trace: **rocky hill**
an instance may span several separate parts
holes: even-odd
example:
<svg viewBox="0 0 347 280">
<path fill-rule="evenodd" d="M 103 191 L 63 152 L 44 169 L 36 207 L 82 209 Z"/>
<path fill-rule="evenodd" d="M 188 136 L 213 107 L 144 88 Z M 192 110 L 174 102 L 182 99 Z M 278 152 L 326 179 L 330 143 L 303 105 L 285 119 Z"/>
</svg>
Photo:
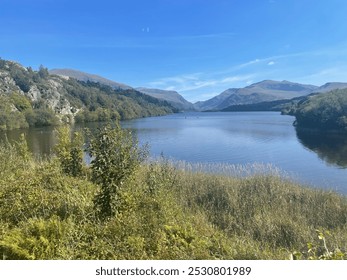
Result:
<svg viewBox="0 0 347 280">
<path fill-rule="evenodd" d="M 49 74 L 48 69 L 41 66 L 39 70 L 35 71 L 30 67 L 24 67 L 16 62 L 8 61 L 0 59 L 0 130 L 12 129 L 33 126 L 54 125 L 62 123 L 98 121 L 105 121 L 115 119 L 127 119 L 150 116 L 161 115 L 175 112 L 175 109 L 168 103 L 141 93 L 131 88 L 121 88 L 115 89 L 109 86 L 89 81 L 84 82 L 65 76 Z"/>
</svg>

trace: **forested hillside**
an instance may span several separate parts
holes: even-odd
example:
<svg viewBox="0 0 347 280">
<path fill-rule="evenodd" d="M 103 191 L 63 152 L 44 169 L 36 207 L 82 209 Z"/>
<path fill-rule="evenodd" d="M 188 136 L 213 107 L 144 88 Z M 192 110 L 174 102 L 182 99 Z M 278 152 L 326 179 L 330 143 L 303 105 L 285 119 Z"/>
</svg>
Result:
<svg viewBox="0 0 347 280">
<path fill-rule="evenodd" d="M 296 118 L 296 125 L 299 127 L 316 129 L 323 130 L 334 130 L 347 132 L 347 89 L 339 89 L 324 93 L 309 96 L 296 104 L 294 104 L 292 108 L 288 109 L 288 113 L 294 115 Z"/>
<path fill-rule="evenodd" d="M 29 67 L 27 68 L 15 62 L 0 59 L 0 130 L 23 128 L 31 126 L 42 126 L 55 125 L 63 123 L 79 122 L 102 121 L 121 119 L 121 120 L 142 117 L 161 115 L 175 112 L 175 109 L 168 103 L 151 97 L 132 89 L 120 89 L 116 90 L 108 86 L 90 82 L 81 82 L 74 79 L 54 75 L 50 75 L 47 69 L 41 66 L 39 70 L 35 71 Z"/>
</svg>

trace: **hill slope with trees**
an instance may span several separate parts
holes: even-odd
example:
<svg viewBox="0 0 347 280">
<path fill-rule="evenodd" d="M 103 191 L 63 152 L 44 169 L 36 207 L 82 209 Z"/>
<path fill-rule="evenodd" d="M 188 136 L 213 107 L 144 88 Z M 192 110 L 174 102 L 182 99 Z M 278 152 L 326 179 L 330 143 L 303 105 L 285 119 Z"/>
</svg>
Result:
<svg viewBox="0 0 347 280">
<path fill-rule="evenodd" d="M 347 89 L 339 89 L 328 92 L 309 96 L 296 104 L 292 108 L 288 109 L 287 113 L 296 116 L 296 126 L 299 128 L 308 128 L 322 130 L 334 130 L 343 132 L 347 132 Z"/>
<path fill-rule="evenodd" d="M 118 119 L 122 120 L 143 117 L 162 115 L 172 113 L 176 111 L 169 103 L 157 99 L 141 93 L 133 89 L 115 89 L 109 86 L 97 83 L 77 81 L 76 79 L 49 74 L 48 70 L 42 66 L 38 71 L 34 71 L 31 67 L 26 68 L 15 62 L 0 59 L 0 130 L 23 128 L 31 126 L 42 126 L 55 125 L 63 123 L 80 122 L 103 121 Z"/>
</svg>

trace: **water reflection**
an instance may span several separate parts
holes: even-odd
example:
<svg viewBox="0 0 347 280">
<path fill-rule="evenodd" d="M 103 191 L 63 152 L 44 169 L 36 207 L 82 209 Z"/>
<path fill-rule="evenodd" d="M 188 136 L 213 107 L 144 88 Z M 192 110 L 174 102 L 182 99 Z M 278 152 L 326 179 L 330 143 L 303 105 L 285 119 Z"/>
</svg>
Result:
<svg viewBox="0 0 347 280">
<path fill-rule="evenodd" d="M 245 165 L 257 163 L 273 165 L 289 174 L 301 182 L 321 187 L 336 188 L 343 193 L 347 193 L 346 184 L 347 158 L 347 136 L 323 134 L 314 134 L 302 131 L 296 131 L 292 125 L 294 118 L 290 116 L 282 116 L 277 113 L 270 112 L 250 113 L 202 113 L 178 114 L 160 117 L 146 118 L 122 122 L 122 127 L 131 130 L 134 136 L 138 136 L 140 146 L 148 142 L 150 146 L 150 155 L 154 157 L 159 156 L 162 152 L 166 157 L 193 163 L 215 163 Z M 55 128 L 48 127 L 33 129 L 17 130 L 6 132 L 0 132 L 0 141 L 7 138 L 9 142 L 18 141 L 20 134 L 25 133 L 30 149 L 34 154 L 44 156 L 50 155 L 56 141 Z M 79 130 L 89 129 L 92 135 L 98 127 L 105 125 L 104 123 L 91 123 L 87 125 L 77 125 L 72 129 Z M 85 161 L 91 160 L 86 156 Z"/>
<path fill-rule="evenodd" d="M 8 142 L 12 144 L 19 140 L 21 135 L 24 134 L 28 145 L 29 150 L 35 155 L 40 157 L 44 157 L 51 156 L 53 152 L 54 147 L 57 141 L 57 137 L 56 132 L 57 127 L 51 127 L 45 127 L 22 129 L 18 129 L 7 131 L 0 131 L 0 143 L 4 143 Z M 99 123 L 90 123 L 86 125 L 76 125 L 72 127 L 72 131 L 82 131 L 88 129 L 92 135 L 97 131 L 97 129 L 106 125 L 106 123 Z M 131 129 L 133 134 L 136 135 L 138 131 L 135 129 Z M 85 136 L 89 136 L 86 133 Z M 85 140 L 88 141 L 88 139 Z"/>
<path fill-rule="evenodd" d="M 18 129 L 0 133 L 0 142 L 8 141 L 9 143 L 13 143 L 19 139 L 21 134 L 24 134 L 29 148 L 35 155 L 46 156 L 50 155 L 55 144 L 56 139 L 54 131 L 56 129 L 53 127 L 44 127 L 42 128 Z"/>
<path fill-rule="evenodd" d="M 299 140 L 305 147 L 312 151 L 316 153 L 320 159 L 324 160 L 326 163 L 345 169 L 347 168 L 347 135 L 314 132 L 297 129 L 296 133 Z"/>
</svg>

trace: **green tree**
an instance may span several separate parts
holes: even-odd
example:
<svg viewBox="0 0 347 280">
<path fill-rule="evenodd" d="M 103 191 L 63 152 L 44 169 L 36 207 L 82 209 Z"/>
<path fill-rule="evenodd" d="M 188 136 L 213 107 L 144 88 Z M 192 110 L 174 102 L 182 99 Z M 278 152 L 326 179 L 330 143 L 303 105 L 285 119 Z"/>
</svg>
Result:
<svg viewBox="0 0 347 280">
<path fill-rule="evenodd" d="M 59 159 L 60 163 L 62 169 L 65 174 L 74 176 L 75 177 L 82 175 L 83 171 L 83 151 L 82 147 L 83 143 L 83 138 L 81 133 L 74 132 L 71 138 L 71 130 L 69 126 L 61 126 L 56 131 L 58 135 L 58 142 L 55 148 L 55 153 Z"/>
<path fill-rule="evenodd" d="M 32 157 L 32 155 L 30 151 L 24 134 L 22 133 L 20 136 L 19 141 L 16 142 L 15 145 L 16 148 L 19 156 L 26 162 L 28 162 Z"/>
<path fill-rule="evenodd" d="M 13 104 L 16 108 L 17 110 L 21 112 L 32 109 L 32 108 L 31 104 L 29 100 L 26 96 L 22 95 L 21 94 L 17 92 L 13 92 L 9 97 Z"/>
<path fill-rule="evenodd" d="M 95 137 L 91 140 L 88 151 L 92 159 L 91 163 L 92 177 L 92 181 L 100 186 L 100 192 L 94 197 L 94 206 L 99 217 L 103 220 L 114 216 L 118 213 L 121 201 L 120 195 L 120 191 L 126 180 L 133 174 L 140 164 L 145 158 L 147 154 L 147 150 L 145 147 L 139 148 L 137 139 L 134 138 L 129 131 L 123 130 L 117 121 L 114 128 L 108 125 L 100 129 Z"/>
<path fill-rule="evenodd" d="M 49 72 L 47 68 L 42 65 L 41 64 L 39 68 L 38 75 L 41 77 L 39 78 L 46 79 L 49 77 Z"/>
</svg>

